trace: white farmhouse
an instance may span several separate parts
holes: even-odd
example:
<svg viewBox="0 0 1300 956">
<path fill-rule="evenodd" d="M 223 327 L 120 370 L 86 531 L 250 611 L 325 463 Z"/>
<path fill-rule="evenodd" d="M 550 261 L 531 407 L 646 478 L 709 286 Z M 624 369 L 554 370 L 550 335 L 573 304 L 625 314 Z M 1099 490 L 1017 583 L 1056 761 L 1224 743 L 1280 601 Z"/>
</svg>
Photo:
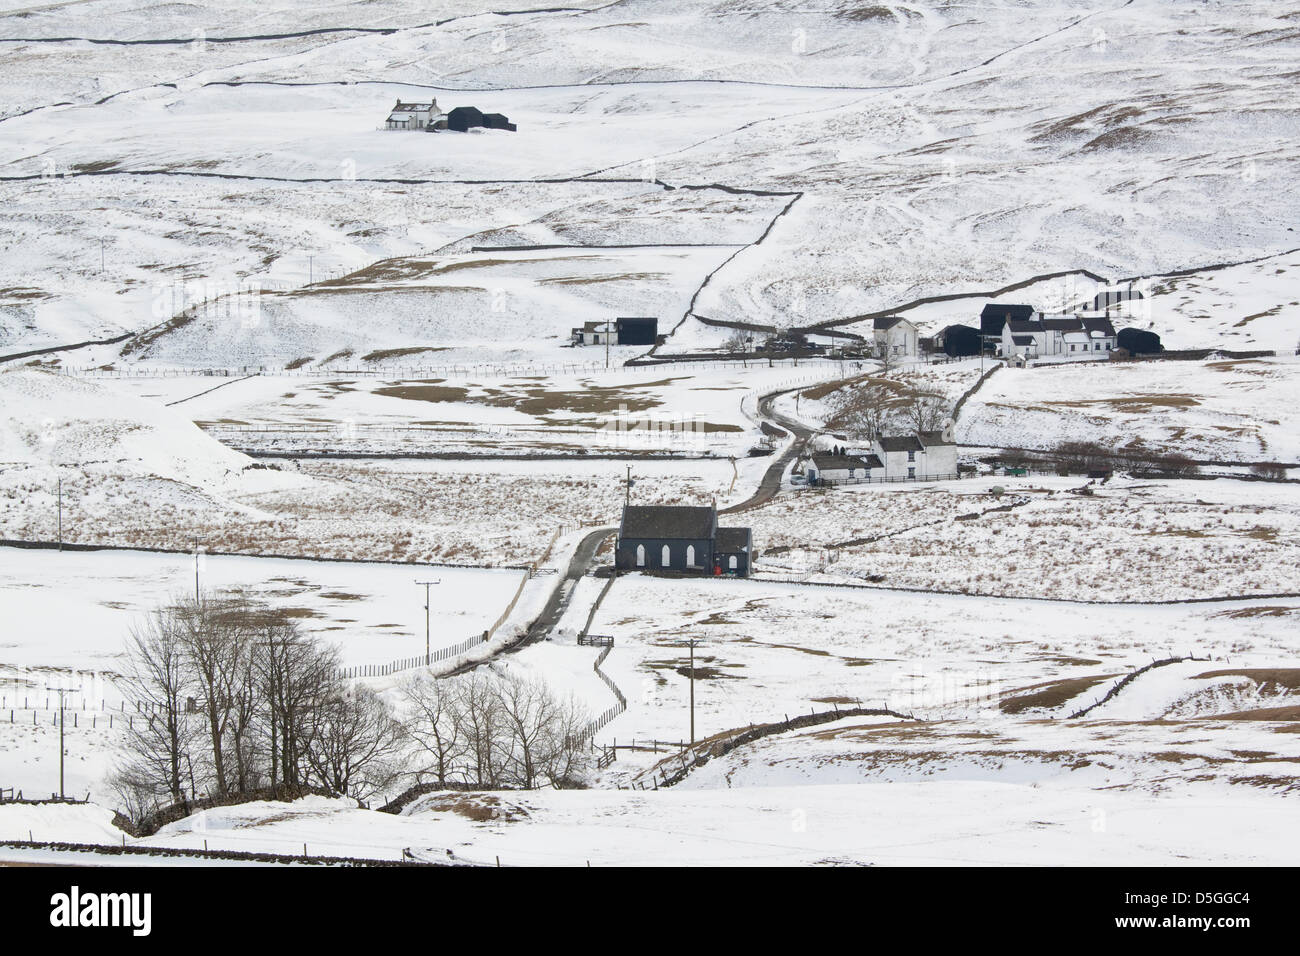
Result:
<svg viewBox="0 0 1300 956">
<path fill-rule="evenodd" d="M 405 103 L 398 98 L 386 121 L 386 128 L 392 130 L 423 130 L 435 125 L 438 121 L 446 118 L 440 109 L 435 99 L 428 103 Z"/>
<path fill-rule="evenodd" d="M 880 480 L 883 476 L 883 464 L 876 455 L 855 456 L 844 454 L 815 454 L 804 460 L 804 473 L 810 485 L 855 480 L 873 479 Z"/>
<path fill-rule="evenodd" d="M 952 477 L 958 475 L 957 460 L 957 446 L 951 424 L 941 430 L 919 432 L 917 436 L 924 450 L 923 474 L 935 477 Z"/>
<path fill-rule="evenodd" d="M 597 320 L 585 322 L 583 326 L 571 329 L 571 343 L 579 346 L 617 344 L 617 334 L 611 322 Z"/>
<path fill-rule="evenodd" d="M 889 316 L 875 319 L 873 323 L 873 341 L 877 355 L 887 354 L 895 358 L 913 357 L 917 355 L 918 343 L 918 329 L 910 320 L 900 316 Z"/>
<path fill-rule="evenodd" d="M 927 431 L 905 436 L 880 436 L 874 443 L 875 454 L 882 461 L 884 478 L 888 481 L 913 479 L 918 480 L 952 478 L 957 477 L 957 449 L 950 427 L 940 431 Z"/>
<path fill-rule="evenodd" d="M 1103 315 L 1068 315 L 1043 315 L 1028 319 L 1010 319 L 1002 326 L 999 354 L 1006 358 L 1033 359 L 1048 357 L 1086 358 L 1109 358 L 1108 353 L 1116 347 L 1117 335 L 1109 319 Z"/>
<path fill-rule="evenodd" d="M 945 479 L 958 477 L 957 448 L 950 424 L 942 430 L 919 432 L 913 435 L 879 436 L 871 443 L 871 450 L 849 455 L 840 445 L 825 451 L 815 452 L 800 462 L 809 485 L 847 483 Z"/>
</svg>

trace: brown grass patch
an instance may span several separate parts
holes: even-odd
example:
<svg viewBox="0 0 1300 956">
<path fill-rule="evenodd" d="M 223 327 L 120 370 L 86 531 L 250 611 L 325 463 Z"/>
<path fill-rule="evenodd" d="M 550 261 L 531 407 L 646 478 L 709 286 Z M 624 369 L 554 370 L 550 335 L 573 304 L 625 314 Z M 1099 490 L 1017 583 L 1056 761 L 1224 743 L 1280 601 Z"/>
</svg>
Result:
<svg viewBox="0 0 1300 956">
<path fill-rule="evenodd" d="M 1300 668 L 1245 668 L 1243 669 L 1227 669 L 1210 671 L 1195 675 L 1195 679 L 1212 679 L 1222 677 L 1245 677 L 1260 685 L 1264 692 L 1281 690 L 1300 691 Z"/>
<path fill-rule="evenodd" d="M 453 813 L 477 823 L 510 822 L 528 818 L 528 813 L 520 806 L 504 804 L 499 797 L 491 794 L 472 794 L 446 793 L 421 802 L 420 809 L 446 813 Z"/>
<path fill-rule="evenodd" d="M 446 351 L 448 347 L 408 347 L 372 351 L 361 357 L 361 361 L 368 362 L 374 362 L 432 352 Z"/>
<path fill-rule="evenodd" d="M 1112 674 L 1105 674 L 1083 677 L 1062 679 L 1029 686 L 1012 692 L 1016 696 L 1004 697 L 999 701 L 999 708 L 1003 713 L 1018 714 L 1026 710 L 1058 707 L 1096 685 L 1120 675 Z"/>
<path fill-rule="evenodd" d="M 1159 408 L 1192 408 L 1200 405 L 1200 401 L 1190 394 L 1167 393 L 1165 394 L 1145 394 L 1108 398 L 1048 401 L 1042 404 L 1050 408 L 1075 408 L 1082 409 L 1104 407 L 1120 412 L 1132 414 L 1144 414 Z"/>
<path fill-rule="evenodd" d="M 1279 606 L 1260 606 L 1223 611 L 1218 613 L 1214 617 L 1238 618 L 1267 617 L 1284 616 L 1293 612 L 1294 608 Z"/>
<path fill-rule="evenodd" d="M 408 384 L 384 386 L 374 389 L 373 394 L 401 399 L 434 403 L 464 402 L 468 400 L 468 389 L 458 386 L 440 385 L 432 382 L 425 384 Z"/>
</svg>

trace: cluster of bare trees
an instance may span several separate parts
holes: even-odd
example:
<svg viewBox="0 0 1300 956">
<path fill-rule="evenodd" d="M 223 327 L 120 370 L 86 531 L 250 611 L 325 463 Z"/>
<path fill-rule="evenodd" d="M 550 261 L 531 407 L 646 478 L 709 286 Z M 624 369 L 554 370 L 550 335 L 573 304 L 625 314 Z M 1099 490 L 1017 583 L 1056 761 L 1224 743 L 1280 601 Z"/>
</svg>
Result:
<svg viewBox="0 0 1300 956">
<path fill-rule="evenodd" d="M 174 602 L 155 611 L 131 632 L 124 676 L 126 691 L 146 715 L 127 730 L 127 758 L 115 774 L 114 785 L 128 815 L 141 817 L 160 807 L 204 795 L 218 800 L 269 788 L 292 790 L 315 788 L 364 798 L 383 787 L 392 777 L 401 743 L 400 727 L 383 701 L 363 686 L 350 686 L 340 678 L 336 651 L 303 636 L 294 621 L 243 599 L 219 599 L 204 596 Z"/>
<path fill-rule="evenodd" d="M 478 669 L 462 677 L 443 679 L 419 676 L 403 684 L 404 729 L 415 749 L 409 774 L 420 783 L 495 788 L 510 787 L 530 789 L 541 786 L 572 787 L 586 767 L 589 751 L 589 713 L 573 696 L 561 697 L 539 680 Z"/>
<path fill-rule="evenodd" d="M 1171 450 L 1160 451 L 1135 443 L 1109 446 L 1100 443 L 1076 440 L 1061 442 L 1045 455 L 1060 474 L 1085 474 L 1103 471 L 1120 471 L 1139 474 L 1156 474 L 1180 477 L 1195 475 L 1199 470 L 1195 460 L 1183 453 Z"/>
<path fill-rule="evenodd" d="M 908 431 L 915 432 L 940 430 L 952 412 L 945 394 L 927 388 L 914 376 L 900 376 L 893 378 L 872 375 L 834 393 L 829 400 L 832 412 L 826 423 L 828 430 L 844 434 L 856 440 L 870 441 L 883 434 Z"/>
<path fill-rule="evenodd" d="M 383 698 L 361 685 L 341 679 L 337 651 L 302 634 L 294 621 L 248 600 L 205 597 L 180 600 L 159 608 L 131 631 L 124 675 L 126 692 L 144 714 L 127 728 L 126 758 L 112 778 L 122 810 L 135 821 L 199 797 L 227 803 L 249 795 L 292 794 L 313 790 L 365 799 L 391 789 L 400 779 L 488 788 L 573 785 L 587 764 L 590 716 L 574 697 L 557 697 L 543 682 L 481 670 L 456 678 L 419 677 L 402 685 L 396 712 Z"/>
</svg>

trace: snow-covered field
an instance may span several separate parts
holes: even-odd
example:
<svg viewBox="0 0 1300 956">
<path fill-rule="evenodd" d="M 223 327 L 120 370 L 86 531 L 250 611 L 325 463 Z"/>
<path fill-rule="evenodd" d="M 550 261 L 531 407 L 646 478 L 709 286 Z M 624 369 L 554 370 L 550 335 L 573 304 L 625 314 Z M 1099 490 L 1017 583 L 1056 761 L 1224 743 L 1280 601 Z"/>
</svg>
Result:
<svg viewBox="0 0 1300 956">
<path fill-rule="evenodd" d="M 525 566 L 546 556 L 505 627 L 474 655 L 604 711 L 615 697 L 575 638 L 587 627 L 616 641 L 601 670 L 629 700 L 597 742 L 682 741 L 688 734 L 688 640 L 696 640 L 696 734 L 712 747 L 740 729 L 839 706 L 887 706 L 907 717 L 850 718 L 771 736 L 710 759 L 672 789 L 639 790 L 683 758 L 665 749 L 624 750 L 582 791 L 426 795 L 395 817 L 324 798 L 219 809 L 169 825 L 143 845 L 244 849 L 503 863 L 1284 863 L 1294 840 L 1300 497 L 1291 481 L 1178 480 L 983 477 L 926 485 L 784 490 L 727 523 L 754 527 L 758 575 L 749 581 L 619 577 L 580 576 L 550 637 L 500 654 L 542 610 L 583 537 L 633 503 L 738 505 L 753 495 L 767 468 L 757 396 L 785 389 L 775 411 L 818 429 L 832 409 L 835 376 L 878 374 L 871 362 L 619 367 L 647 347 L 568 348 L 571 328 L 624 316 L 658 316 L 661 356 L 725 351 L 733 334 L 806 326 L 871 335 L 864 313 L 901 309 L 927 334 L 976 319 L 988 300 L 1067 309 L 1116 279 L 1147 294 L 1114 322 L 1159 332 L 1167 349 L 1275 349 L 1276 358 L 1108 363 L 998 371 L 961 410 L 956 437 L 971 450 L 1088 442 L 1169 451 L 1217 462 L 1300 464 L 1296 347 L 1300 337 L 1295 13 L 1286 4 L 983 0 L 886 5 L 647 0 L 501 11 L 480 0 L 303 4 L 243 0 L 207 5 L 91 0 L 36 7 L 0 2 L 0 356 L 53 348 L 0 370 L 0 538 L 115 545 L 98 552 L 0 549 L 0 790 L 52 791 L 58 743 L 46 687 L 89 674 L 74 710 L 67 789 L 101 798 L 129 709 L 112 684 L 132 621 L 193 584 L 194 556 L 127 550 L 130 546 L 231 553 L 197 559 L 205 585 L 264 598 L 355 667 L 422 653 L 422 577 L 436 576 L 433 645 L 445 647 L 489 626 L 515 594 Z M 120 842 L 105 807 L 0 806 L 0 837 Z M 404 134 L 381 128 L 395 99 L 504 112 L 519 129 Z M 891 380 L 954 401 L 977 381 L 979 361 L 890 369 Z M 1198 658 L 1147 671 L 1082 719 L 1070 719 L 1154 657 Z"/>
<path fill-rule="evenodd" d="M 1126 602 L 1293 592 L 1300 590 L 1300 501 L 1290 485 L 1229 480 L 1140 480 L 1117 477 L 1101 485 L 1083 478 L 1038 476 L 968 479 L 922 485 L 868 485 L 798 491 L 754 512 L 756 546 L 773 551 L 758 562 L 760 574 L 819 582 L 851 582 L 998 595 Z"/>
<path fill-rule="evenodd" d="M 965 444 L 1047 449 L 1065 441 L 1096 441 L 1116 449 L 1140 443 L 1154 449 L 1180 451 L 1202 461 L 1300 463 L 1300 363 L 1292 356 L 1276 359 L 1226 359 L 1050 366 L 1000 370 L 964 405 L 957 429 L 957 439 Z"/>
</svg>

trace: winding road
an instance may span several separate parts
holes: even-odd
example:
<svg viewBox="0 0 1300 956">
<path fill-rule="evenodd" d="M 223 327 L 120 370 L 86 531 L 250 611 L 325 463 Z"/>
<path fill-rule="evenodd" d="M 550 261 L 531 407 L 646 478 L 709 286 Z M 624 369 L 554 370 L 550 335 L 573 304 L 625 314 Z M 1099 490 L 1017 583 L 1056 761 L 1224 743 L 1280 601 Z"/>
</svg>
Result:
<svg viewBox="0 0 1300 956">
<path fill-rule="evenodd" d="M 741 502 L 719 510 L 719 514 L 734 514 L 757 508 L 774 498 L 781 488 L 785 471 L 804 449 L 815 432 L 801 422 L 783 415 L 774 409 L 773 402 L 780 396 L 805 389 L 809 385 L 803 385 L 770 393 L 760 396 L 758 404 L 759 417 L 780 426 L 790 432 L 794 437 L 787 447 L 766 469 L 753 495 Z"/>
</svg>

